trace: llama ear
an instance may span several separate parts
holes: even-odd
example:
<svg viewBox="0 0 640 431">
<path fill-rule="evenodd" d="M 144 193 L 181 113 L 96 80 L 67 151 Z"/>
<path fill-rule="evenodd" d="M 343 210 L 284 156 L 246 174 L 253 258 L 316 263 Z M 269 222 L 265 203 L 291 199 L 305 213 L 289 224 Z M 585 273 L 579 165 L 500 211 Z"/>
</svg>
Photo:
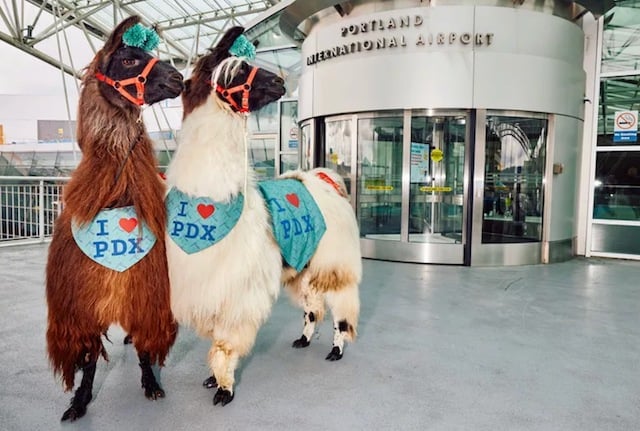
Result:
<svg viewBox="0 0 640 431">
<path fill-rule="evenodd" d="M 123 45 L 123 36 L 126 31 L 133 26 L 141 21 L 139 16 L 134 15 L 122 21 L 112 32 L 104 46 L 103 50 L 107 57 L 108 57 L 119 48 Z"/>
<path fill-rule="evenodd" d="M 225 57 L 230 55 L 229 51 L 238 37 L 244 32 L 244 28 L 240 26 L 235 26 L 226 31 L 223 36 L 213 49 L 217 52 L 226 54 Z"/>
</svg>

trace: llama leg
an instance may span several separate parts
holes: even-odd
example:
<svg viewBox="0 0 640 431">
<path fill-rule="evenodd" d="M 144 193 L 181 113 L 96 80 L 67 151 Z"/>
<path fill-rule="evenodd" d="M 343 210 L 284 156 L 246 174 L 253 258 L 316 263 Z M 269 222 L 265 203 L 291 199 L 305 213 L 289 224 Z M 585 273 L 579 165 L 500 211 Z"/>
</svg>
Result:
<svg viewBox="0 0 640 431">
<path fill-rule="evenodd" d="M 345 340 L 351 341 L 355 341 L 359 310 L 359 302 L 358 289 L 357 285 L 348 285 L 340 289 L 327 293 L 326 298 L 332 313 L 334 329 L 333 344 L 332 349 L 325 359 L 332 361 L 340 360 L 343 355 Z"/>
<path fill-rule="evenodd" d="M 96 370 L 97 357 L 92 359 L 87 358 L 87 361 L 82 368 L 82 380 L 71 401 L 71 405 L 64 413 L 61 419 L 63 421 L 69 420 L 73 421 L 85 415 L 88 405 L 92 399 L 92 392 L 93 382 Z"/>
<path fill-rule="evenodd" d="M 343 355 L 344 345 L 344 341 L 345 337 L 344 334 L 347 330 L 348 324 L 346 320 L 339 320 L 341 321 L 334 320 L 334 335 L 333 340 L 332 349 L 326 357 L 325 359 L 331 361 L 340 360 Z"/>
<path fill-rule="evenodd" d="M 311 287 L 309 283 L 309 275 L 307 271 L 302 277 L 300 283 L 300 299 L 299 301 L 304 310 L 304 325 L 301 337 L 293 342 L 292 347 L 297 348 L 303 348 L 309 346 L 310 342 L 315 330 L 316 322 L 322 320 L 324 316 L 324 304 L 322 296 Z"/>
<path fill-rule="evenodd" d="M 142 371 L 141 380 L 141 384 L 144 389 L 146 398 L 153 400 L 164 397 L 165 393 L 158 383 L 151 367 L 150 356 L 148 352 L 143 352 L 138 354 L 139 360 L 139 365 Z"/>
<path fill-rule="evenodd" d="M 239 361 L 239 354 L 229 344 L 222 341 L 217 341 L 213 344 L 209 354 L 209 361 L 213 374 L 208 380 L 212 379 L 218 387 L 216 394 L 214 395 L 213 402 L 214 405 L 220 404 L 223 406 L 231 402 L 234 398 L 233 387 L 235 380 L 234 373 Z"/>
</svg>

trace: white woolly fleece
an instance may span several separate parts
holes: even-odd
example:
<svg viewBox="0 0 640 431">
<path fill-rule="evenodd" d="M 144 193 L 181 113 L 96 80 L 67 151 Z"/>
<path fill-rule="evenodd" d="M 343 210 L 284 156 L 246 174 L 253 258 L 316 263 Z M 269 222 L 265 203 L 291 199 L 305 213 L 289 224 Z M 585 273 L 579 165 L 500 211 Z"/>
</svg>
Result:
<svg viewBox="0 0 640 431">
<path fill-rule="evenodd" d="M 216 245 L 191 255 L 187 254 L 167 235 L 167 248 L 173 313 L 180 323 L 193 327 L 201 336 L 211 339 L 233 335 L 231 340 L 241 357 L 250 350 L 259 327 L 267 318 L 280 290 L 281 254 L 271 234 L 270 219 L 260 193 L 256 190 L 253 169 L 247 169 L 244 143 L 246 126 L 244 117 L 222 108 L 215 95 L 184 120 L 177 150 L 167 173 L 167 188 L 175 186 L 184 192 L 196 196 L 206 196 L 218 202 L 228 202 L 231 198 L 244 191 L 246 180 L 248 187 L 243 211 L 237 226 Z"/>
</svg>

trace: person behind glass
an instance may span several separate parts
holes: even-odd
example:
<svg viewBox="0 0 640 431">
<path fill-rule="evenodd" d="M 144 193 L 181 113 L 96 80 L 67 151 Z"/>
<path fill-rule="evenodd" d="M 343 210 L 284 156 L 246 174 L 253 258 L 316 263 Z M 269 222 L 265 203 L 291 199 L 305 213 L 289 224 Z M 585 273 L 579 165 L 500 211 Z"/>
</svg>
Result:
<svg viewBox="0 0 640 431">
<path fill-rule="evenodd" d="M 626 191 L 627 191 L 628 203 L 632 209 L 634 213 L 635 218 L 640 218 L 640 176 L 638 173 L 638 169 L 635 165 L 628 168 L 624 181 L 626 186 L 627 186 Z"/>
</svg>

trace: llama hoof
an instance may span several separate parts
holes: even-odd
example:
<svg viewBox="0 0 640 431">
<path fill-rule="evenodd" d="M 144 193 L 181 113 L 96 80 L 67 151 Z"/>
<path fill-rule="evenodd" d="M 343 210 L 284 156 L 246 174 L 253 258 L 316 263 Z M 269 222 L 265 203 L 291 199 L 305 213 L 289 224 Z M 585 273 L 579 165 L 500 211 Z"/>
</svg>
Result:
<svg viewBox="0 0 640 431">
<path fill-rule="evenodd" d="M 203 386 L 209 389 L 216 388 L 217 386 L 217 382 L 215 376 L 211 376 L 202 382 Z"/>
<path fill-rule="evenodd" d="M 341 352 L 339 347 L 335 346 L 334 346 L 330 352 L 326 357 L 325 359 L 331 361 L 336 361 L 341 359 L 343 355 Z"/>
<path fill-rule="evenodd" d="M 84 416 L 87 410 L 86 406 L 75 406 L 73 405 L 67 409 L 62 416 L 61 421 L 74 421 Z"/>
<path fill-rule="evenodd" d="M 147 399 L 152 400 L 156 400 L 160 398 L 164 398 L 165 397 L 165 393 L 163 389 L 158 386 L 157 388 L 145 388 L 145 395 Z"/>
<path fill-rule="evenodd" d="M 224 406 L 229 403 L 233 400 L 234 396 L 229 390 L 221 389 L 223 388 L 218 388 L 218 389 L 213 399 L 213 404 L 216 405 L 220 403 L 223 407 Z"/>
<path fill-rule="evenodd" d="M 295 340 L 292 345 L 293 348 L 302 348 L 306 347 L 310 345 L 310 341 L 307 339 L 305 335 L 302 335 L 299 339 Z"/>
<path fill-rule="evenodd" d="M 132 336 L 128 334 L 124 337 L 123 344 L 127 345 L 132 343 Z"/>
</svg>

